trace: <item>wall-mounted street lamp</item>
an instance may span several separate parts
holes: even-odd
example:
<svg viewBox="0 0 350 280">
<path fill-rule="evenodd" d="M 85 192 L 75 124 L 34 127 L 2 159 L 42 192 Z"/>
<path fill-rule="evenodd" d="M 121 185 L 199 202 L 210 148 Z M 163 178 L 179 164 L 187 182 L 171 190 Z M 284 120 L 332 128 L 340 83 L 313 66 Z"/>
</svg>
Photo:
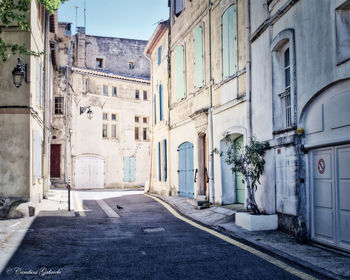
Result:
<svg viewBox="0 0 350 280">
<path fill-rule="evenodd" d="M 87 109 L 87 116 L 89 120 L 91 120 L 93 116 L 93 112 L 90 108 L 90 106 L 86 106 L 84 107 L 80 107 L 80 115 L 83 114 Z"/>
<path fill-rule="evenodd" d="M 22 85 L 23 81 L 27 82 L 27 65 L 25 64 L 18 58 L 18 63 L 12 72 L 12 76 L 14 85 L 18 88 Z"/>
</svg>

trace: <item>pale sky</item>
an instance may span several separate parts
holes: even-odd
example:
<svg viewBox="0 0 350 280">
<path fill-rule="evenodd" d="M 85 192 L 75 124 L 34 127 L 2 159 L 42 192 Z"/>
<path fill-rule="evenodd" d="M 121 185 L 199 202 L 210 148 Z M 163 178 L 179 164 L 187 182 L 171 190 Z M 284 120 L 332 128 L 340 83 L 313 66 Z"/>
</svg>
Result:
<svg viewBox="0 0 350 280">
<path fill-rule="evenodd" d="M 148 40 L 151 36 L 156 27 L 158 22 L 162 20 L 168 19 L 169 14 L 168 5 L 168 0 L 86 0 L 87 34 L 91 35 Z M 68 2 L 60 6 L 58 13 L 59 21 L 68 22 L 73 22 L 72 30 L 75 34 L 76 10 L 73 6 L 78 6 L 78 16 L 77 18 L 78 26 L 84 26 L 84 0 L 69 0 Z"/>
</svg>

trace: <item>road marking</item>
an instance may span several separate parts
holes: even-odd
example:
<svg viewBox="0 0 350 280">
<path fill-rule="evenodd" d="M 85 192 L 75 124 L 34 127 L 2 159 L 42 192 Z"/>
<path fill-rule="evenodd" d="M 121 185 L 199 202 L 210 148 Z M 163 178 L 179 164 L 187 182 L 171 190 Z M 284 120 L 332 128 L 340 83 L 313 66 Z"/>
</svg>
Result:
<svg viewBox="0 0 350 280">
<path fill-rule="evenodd" d="M 213 230 L 203 226 L 189 219 L 184 217 L 177 212 L 170 206 L 166 203 L 158 198 L 145 194 L 144 195 L 151 198 L 155 200 L 164 206 L 172 215 L 181 220 L 193 226 L 219 238 L 246 251 L 247 251 L 265 260 L 290 273 L 302 279 L 307 280 L 316 280 L 316 278 L 289 265 L 277 259 L 255 249 L 249 246 L 235 240 L 231 238 Z"/>
<path fill-rule="evenodd" d="M 95 198 L 96 201 L 105 214 L 110 218 L 117 218 L 121 217 L 103 200 L 99 200 Z"/>
<path fill-rule="evenodd" d="M 85 216 L 84 210 L 82 204 L 82 203 L 77 194 L 78 193 L 74 191 L 73 193 L 74 205 L 74 211 L 79 213 L 80 216 Z"/>
</svg>

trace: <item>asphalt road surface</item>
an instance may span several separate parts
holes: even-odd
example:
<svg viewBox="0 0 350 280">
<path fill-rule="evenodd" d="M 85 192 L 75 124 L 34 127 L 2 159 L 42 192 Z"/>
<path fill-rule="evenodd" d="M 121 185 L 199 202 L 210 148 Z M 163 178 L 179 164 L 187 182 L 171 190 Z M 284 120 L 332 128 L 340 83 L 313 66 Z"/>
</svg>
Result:
<svg viewBox="0 0 350 280">
<path fill-rule="evenodd" d="M 36 219 L 16 252 L 1 275 L 0 279 L 160 279 L 299 279 L 294 275 L 250 253 L 174 217 L 171 213 L 155 200 L 137 192 L 119 192 L 80 192 L 79 196 L 82 201 L 83 212 L 81 216 L 75 217 L 65 217 L 53 212 L 42 212 Z M 110 219 L 97 200 L 101 200 L 116 212 L 120 217 Z"/>
</svg>

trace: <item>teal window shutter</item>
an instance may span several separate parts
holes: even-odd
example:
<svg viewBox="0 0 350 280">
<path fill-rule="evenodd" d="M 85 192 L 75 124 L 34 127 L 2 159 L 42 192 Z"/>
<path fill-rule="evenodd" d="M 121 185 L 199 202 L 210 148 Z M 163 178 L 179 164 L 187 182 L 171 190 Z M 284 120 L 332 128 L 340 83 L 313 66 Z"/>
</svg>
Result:
<svg viewBox="0 0 350 280">
<path fill-rule="evenodd" d="M 165 183 L 167 180 L 167 141 L 165 138 L 163 141 L 163 176 Z"/>
<path fill-rule="evenodd" d="M 124 174 L 124 178 L 122 179 L 126 182 L 129 182 L 130 180 L 130 170 L 129 161 L 129 157 L 123 157 Z"/>
<path fill-rule="evenodd" d="M 156 94 L 154 94 L 154 124 L 158 123 L 157 122 L 157 117 L 156 108 L 157 110 L 156 101 Z"/>
<path fill-rule="evenodd" d="M 40 133 L 36 131 L 34 131 L 34 154 L 34 177 L 38 179 L 41 178 L 42 178 L 42 139 Z"/>
<path fill-rule="evenodd" d="M 176 47 L 175 53 L 176 57 L 176 72 L 175 83 L 177 99 L 183 99 L 185 96 L 185 74 L 184 55 L 184 46 L 181 45 Z"/>
<path fill-rule="evenodd" d="M 162 86 L 160 83 L 159 88 L 159 103 L 160 121 L 164 120 L 163 119 L 163 101 L 162 90 Z"/>
<path fill-rule="evenodd" d="M 158 51 L 158 65 L 162 64 L 161 63 L 162 48 L 162 46 L 159 46 Z"/>
<path fill-rule="evenodd" d="M 130 170 L 129 177 L 129 182 L 134 182 L 136 178 L 135 174 L 136 168 L 136 161 L 135 157 L 130 157 L 129 160 L 129 172 Z"/>
<path fill-rule="evenodd" d="M 158 142 L 158 181 L 161 181 L 162 178 L 161 173 L 161 144 L 162 143 Z"/>
<path fill-rule="evenodd" d="M 203 30 L 202 26 L 198 26 L 194 31 L 194 48 L 195 54 L 194 58 L 195 70 L 195 87 L 198 88 L 202 87 L 204 85 L 203 60 Z"/>
<path fill-rule="evenodd" d="M 223 80 L 234 74 L 237 70 L 237 52 L 236 48 L 237 42 L 236 44 L 237 39 L 236 20 L 236 10 L 235 5 L 231 5 L 225 12 L 222 17 L 222 66 Z"/>
</svg>

